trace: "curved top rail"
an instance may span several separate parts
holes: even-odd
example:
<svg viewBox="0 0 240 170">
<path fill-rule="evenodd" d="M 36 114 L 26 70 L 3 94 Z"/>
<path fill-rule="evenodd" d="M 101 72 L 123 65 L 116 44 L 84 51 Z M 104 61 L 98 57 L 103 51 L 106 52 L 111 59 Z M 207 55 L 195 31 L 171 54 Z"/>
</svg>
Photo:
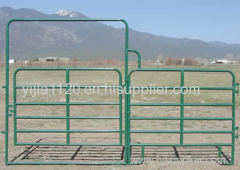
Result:
<svg viewBox="0 0 240 170">
<path fill-rule="evenodd" d="M 128 74 L 128 24 L 126 20 L 119 18 L 105 18 L 107 19 L 101 18 L 13 18 L 9 20 L 6 25 L 6 41 L 5 52 L 6 58 L 5 56 L 6 66 L 6 84 L 7 86 L 6 91 L 8 91 L 8 87 L 9 71 L 9 32 L 10 24 L 14 22 L 23 22 L 28 21 L 32 22 L 36 21 L 43 22 L 55 22 L 59 21 L 74 22 L 122 22 L 125 26 L 125 59 L 124 57 L 125 63 L 125 81 Z"/>
<path fill-rule="evenodd" d="M 68 70 L 75 71 L 113 71 L 117 73 L 119 77 L 119 81 L 120 81 L 122 85 L 122 75 L 120 70 L 116 68 L 33 68 L 29 67 L 27 68 L 19 68 L 14 71 L 14 77 L 16 77 L 18 73 L 18 72 L 23 71 L 64 71 Z"/>
<path fill-rule="evenodd" d="M 64 18 L 66 19 L 62 18 L 14 18 L 10 19 L 7 23 L 7 27 L 8 26 L 13 22 L 22 21 L 81 21 L 90 22 L 94 21 L 95 22 L 100 21 L 105 22 L 103 21 L 110 22 L 120 22 L 124 23 L 126 28 L 128 27 L 128 22 L 127 24 L 126 20 L 119 18 L 105 18 L 107 19 L 101 18 Z"/>
<path fill-rule="evenodd" d="M 135 49 L 128 49 L 128 52 L 132 52 L 136 54 L 138 58 L 137 63 L 138 61 L 138 69 L 141 69 L 141 56 L 140 52 Z"/>
<path fill-rule="evenodd" d="M 129 72 L 129 76 L 130 76 L 135 72 L 140 71 L 144 72 L 153 71 L 160 71 L 177 72 L 182 72 L 180 71 L 189 72 L 222 72 L 229 73 L 231 75 L 232 79 L 232 84 L 235 85 L 235 80 L 236 80 L 234 72 L 230 70 L 226 69 L 199 69 L 183 68 L 185 69 L 181 68 L 144 68 L 142 69 L 134 69 Z"/>
</svg>

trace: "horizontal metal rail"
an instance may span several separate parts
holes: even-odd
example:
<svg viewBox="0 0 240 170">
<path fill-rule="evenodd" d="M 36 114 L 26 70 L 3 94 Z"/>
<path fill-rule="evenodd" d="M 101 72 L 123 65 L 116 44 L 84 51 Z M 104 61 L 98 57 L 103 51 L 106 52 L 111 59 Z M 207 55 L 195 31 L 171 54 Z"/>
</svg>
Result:
<svg viewBox="0 0 240 170">
<path fill-rule="evenodd" d="M 23 146 L 21 145 L 25 146 L 27 145 L 38 146 L 66 146 L 66 143 L 61 143 L 53 142 L 55 143 L 43 142 L 39 143 L 33 142 L 20 142 L 16 143 L 16 146 Z M 69 143 L 68 147 L 69 146 L 82 146 L 80 145 L 85 146 L 122 146 L 122 145 L 115 143 Z"/>
<path fill-rule="evenodd" d="M 120 103 L 114 102 L 104 102 L 106 103 L 100 102 L 68 102 L 70 103 L 64 102 L 17 102 L 14 104 L 19 105 L 120 105 Z"/>
<path fill-rule="evenodd" d="M 195 69 L 181 68 L 142 68 L 140 69 L 134 69 L 129 72 L 129 76 L 130 76 L 135 72 L 160 72 L 158 71 L 165 72 L 183 72 L 181 71 L 186 72 L 206 72 L 219 73 L 223 73 L 223 72 L 231 74 L 232 78 L 236 79 L 234 74 L 231 70 L 223 69 L 201 69 L 193 68 Z"/>
<path fill-rule="evenodd" d="M 200 146 L 220 146 L 218 145 L 225 146 L 232 146 L 232 143 L 196 143 L 182 144 L 174 143 L 170 144 L 170 143 L 165 144 L 153 143 L 131 143 L 131 146 L 153 146 L 151 147 L 156 146 L 156 147 L 161 146 L 170 146 L 185 147 Z"/>
<path fill-rule="evenodd" d="M 64 89 L 68 87 L 65 85 L 60 86 L 58 85 L 51 85 L 53 86 L 45 85 L 47 86 L 41 85 L 37 85 L 37 84 L 35 85 L 29 85 L 17 86 L 16 89 L 20 89 L 35 88 L 37 89 L 40 88 L 55 89 L 53 88 L 60 89 Z M 144 86 L 134 86 L 129 88 L 132 90 L 137 89 L 149 90 L 160 89 L 166 89 L 170 90 L 178 88 L 178 86 Z M 70 88 L 78 88 L 83 89 L 87 87 L 88 88 L 97 88 L 101 89 L 112 88 L 123 88 L 120 86 L 113 86 L 95 85 L 74 85 Z M 202 90 L 234 90 L 233 87 L 203 87 L 199 86 L 201 87 L 197 87 L 197 89 Z M 190 86 L 184 86 L 184 89 L 191 89 L 194 87 Z"/>
<path fill-rule="evenodd" d="M 130 106 L 233 106 L 233 104 L 231 103 L 182 103 L 184 104 L 178 103 L 131 103 Z"/>
<path fill-rule="evenodd" d="M 29 85 L 17 86 L 16 89 L 22 89 L 33 88 L 38 89 L 39 87 L 39 89 L 43 88 L 52 89 L 65 89 L 68 87 L 65 85 L 60 86 L 58 85 L 51 85 L 53 86 L 45 85 L 47 86 L 41 85 L 37 85 L 38 84 L 34 85 Z M 74 83 L 71 87 L 71 89 L 78 88 L 82 89 L 87 88 L 95 88 L 99 89 L 97 88 L 101 89 L 112 88 L 112 89 L 117 88 L 123 88 L 120 86 L 111 86 L 95 85 L 85 85 L 79 86 L 81 85 L 74 85 Z"/>
<path fill-rule="evenodd" d="M 73 162 L 66 161 L 62 162 L 58 161 L 52 162 L 44 161 L 46 162 L 42 161 L 40 163 L 40 161 L 38 162 L 9 162 L 5 164 L 8 165 L 122 165 L 127 164 L 123 161 L 119 162 L 105 161 L 103 162 L 99 161 L 95 162 L 93 161 L 89 162 L 91 161 L 85 162 L 86 161 L 82 162 L 75 162 L 71 161 Z"/>
<path fill-rule="evenodd" d="M 25 129 L 19 129 L 15 131 L 18 133 L 118 133 L 121 131 L 119 130 L 53 130 L 47 129 L 49 130 L 45 129 L 47 130 L 41 130 Z"/>
<path fill-rule="evenodd" d="M 16 119 L 67 119 L 67 117 L 65 116 L 16 116 Z M 89 117 L 91 116 L 84 117 L 74 116 L 70 116 L 69 119 L 120 119 L 120 117 Z"/>
<path fill-rule="evenodd" d="M 220 131 L 216 131 L 218 130 L 214 131 L 215 130 L 210 131 L 211 130 L 207 131 L 205 131 L 201 130 L 203 131 L 198 130 L 194 130 L 188 131 L 184 130 L 186 131 L 169 130 L 132 130 L 129 132 L 134 133 L 232 133 L 232 131 L 222 131 L 224 130 Z"/>
<path fill-rule="evenodd" d="M 219 120 L 226 121 L 233 120 L 233 118 L 231 117 L 185 117 L 182 119 L 187 120 Z M 131 120 L 180 120 L 183 118 L 179 117 L 130 117 Z"/>
<path fill-rule="evenodd" d="M 131 90 L 136 89 L 150 90 L 159 89 L 164 89 L 171 90 L 176 89 L 181 86 L 131 86 L 130 88 Z M 195 89 L 204 90 L 234 90 L 234 88 L 232 87 L 212 87 L 196 86 L 196 87 L 194 86 Z M 187 90 L 187 89 L 191 89 L 194 87 L 192 86 L 184 86 L 183 88 Z"/>
</svg>

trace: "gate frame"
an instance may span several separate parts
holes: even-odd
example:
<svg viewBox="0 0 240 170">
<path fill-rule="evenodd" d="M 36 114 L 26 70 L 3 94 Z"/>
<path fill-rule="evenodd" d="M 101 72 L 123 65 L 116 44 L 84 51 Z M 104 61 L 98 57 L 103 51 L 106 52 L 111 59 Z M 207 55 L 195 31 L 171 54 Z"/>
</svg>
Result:
<svg viewBox="0 0 240 170">
<path fill-rule="evenodd" d="M 128 125 L 125 130 L 128 132 L 127 137 L 127 142 L 130 147 L 135 146 L 141 146 L 141 161 L 136 163 L 137 164 L 141 163 L 144 159 L 144 146 L 154 146 L 152 147 L 160 146 L 186 147 L 197 146 L 215 146 L 218 148 L 218 152 L 219 160 L 221 161 L 222 150 L 222 146 L 231 146 L 231 162 L 226 163 L 222 162 L 223 164 L 228 165 L 234 165 L 235 147 L 235 139 L 238 139 L 238 127 L 235 126 L 235 105 L 236 101 L 234 96 L 239 93 L 238 87 L 240 83 L 236 83 L 235 74 L 231 70 L 223 69 L 201 69 L 163 68 L 145 68 L 141 69 L 132 69 L 128 75 L 127 87 L 129 87 L 127 95 L 128 99 L 128 111 L 126 116 Z M 184 73 L 187 72 L 204 73 L 202 72 L 221 73 L 230 73 L 232 80 L 232 85 L 229 87 L 218 87 L 214 86 L 212 87 L 198 86 L 200 90 L 217 90 L 232 91 L 232 99 L 231 103 L 184 103 L 184 93 L 180 92 L 180 102 L 172 103 L 131 103 L 131 93 L 129 93 L 131 86 L 131 75 L 136 72 L 176 72 L 180 73 L 180 88 L 184 87 Z M 180 107 L 180 116 L 178 117 L 131 117 L 131 106 L 175 106 Z M 231 117 L 184 117 L 184 106 L 230 106 L 232 107 L 231 111 L 232 115 Z M 131 143 L 131 133 L 158 133 L 156 134 L 171 133 L 180 134 L 180 140 L 179 144 L 142 143 Z M 180 120 L 180 130 L 131 130 L 131 120 Z M 232 130 L 184 130 L 184 120 L 209 120 L 228 121 L 232 121 Z M 227 134 L 231 134 L 232 138 L 231 143 L 194 143 L 184 144 L 183 139 L 184 133 L 193 134 Z M 129 157 L 127 157 L 127 163 L 131 165 L 131 149 L 129 149 Z M 172 90 L 174 87 L 165 86 L 165 88 Z M 185 87 L 188 89 L 192 87 Z M 145 87 L 146 89 L 151 87 Z"/>
<path fill-rule="evenodd" d="M 61 89 L 70 90 L 74 88 L 99 87 L 97 88 L 102 89 L 106 87 L 122 87 L 122 77 L 121 73 L 118 69 L 112 68 L 19 68 L 14 72 L 13 81 L 13 108 L 12 112 L 14 116 L 14 146 L 21 145 L 32 145 L 34 146 L 39 145 L 44 146 L 42 145 L 53 146 L 77 146 L 81 145 L 88 146 L 122 146 L 122 136 L 123 132 L 122 127 L 122 94 L 118 94 L 118 102 L 70 102 L 70 94 L 65 92 L 65 96 L 66 102 L 17 102 L 17 89 L 21 89 L 31 87 L 38 88 L 45 87 L 48 89 Z M 62 86 L 43 86 L 39 85 L 21 86 L 17 86 L 17 74 L 22 71 L 65 71 L 66 73 L 65 81 L 66 85 Z M 118 74 L 118 86 L 78 86 L 70 87 L 70 71 L 84 71 L 91 72 L 89 71 L 102 72 L 113 72 Z M 105 117 L 100 116 L 90 117 L 86 116 L 82 117 L 80 116 L 70 117 L 70 106 L 74 105 L 110 105 L 119 106 L 118 117 L 103 116 Z M 27 130 L 29 129 L 19 130 L 17 127 L 17 119 L 55 119 L 59 120 L 66 119 L 66 130 Z M 74 119 L 82 119 L 80 120 L 87 119 L 96 119 L 100 120 L 107 119 L 119 120 L 119 129 L 117 130 L 74 130 L 70 130 L 70 120 Z M 45 106 L 50 105 L 57 105 L 66 106 L 66 116 L 17 116 L 17 106 L 21 106 L 26 105 L 28 106 L 39 105 Z M 119 133 L 119 143 L 104 143 L 100 144 L 94 143 L 89 144 L 87 143 L 70 143 L 70 134 L 72 133 Z M 26 142 L 19 143 L 17 140 L 17 133 L 35 133 L 33 132 L 40 133 L 66 133 L 66 143 L 24 143 Z"/>
<path fill-rule="evenodd" d="M 13 18 L 8 21 L 6 25 L 6 41 L 5 52 L 6 58 L 5 62 L 6 66 L 5 71 L 6 69 L 5 86 L 4 84 L 5 92 L 5 129 L 3 132 L 5 135 L 5 164 L 8 165 L 50 165 L 54 165 L 77 164 L 112 164 L 110 165 L 117 164 L 131 164 L 131 142 L 130 135 L 131 131 L 130 124 L 130 109 L 131 105 L 130 100 L 130 96 L 129 92 L 131 87 L 130 86 L 130 78 L 131 74 L 135 71 L 156 71 L 160 69 L 141 69 L 141 55 L 137 50 L 128 48 L 128 25 L 126 21 L 122 19 L 63 19 L 39 18 Z M 124 70 L 124 74 L 125 84 L 123 84 L 123 87 L 126 87 L 125 102 L 125 157 L 123 162 L 96 162 L 98 163 L 90 162 L 86 163 L 76 162 L 9 162 L 8 157 L 8 149 L 9 127 L 9 117 L 12 116 L 12 111 L 14 114 L 14 111 L 10 110 L 13 106 L 9 104 L 9 34 L 10 24 L 14 22 L 35 22 L 33 21 L 56 22 L 60 21 L 85 22 L 122 22 L 125 26 L 125 45 L 124 49 L 125 55 L 124 59 L 125 61 L 124 66 L 125 66 Z M 235 88 L 239 86 L 235 81 L 234 73 L 229 70 L 225 70 L 226 72 L 230 72 L 234 78 L 232 90 L 234 102 L 233 106 L 234 110 L 232 113 L 234 113 L 233 120 L 232 129 L 231 134 L 232 132 L 232 149 L 233 147 L 231 165 L 234 164 L 234 153 L 235 139 L 239 134 L 235 135 L 235 131 L 239 129 L 235 127 L 235 94 L 239 92 Z M 132 70 L 129 74 L 128 67 L 128 52 L 132 52 L 136 54 L 138 58 L 138 68 L 140 69 Z M 193 69 L 192 72 L 197 70 L 200 72 L 204 71 L 204 69 Z M 142 156 L 144 156 L 144 146 L 142 146 Z M 221 70 L 214 70 L 214 72 L 221 72 Z M 163 69 L 166 71 L 171 71 L 171 69 Z M 185 77 L 181 73 L 181 77 Z M 70 67 L 65 69 L 71 69 Z M 96 69 L 95 67 L 90 69 Z M 221 152 L 221 147 L 219 149 Z M 183 106 L 183 103 L 180 104 Z M 176 70 L 180 71 L 179 69 Z"/>
<path fill-rule="evenodd" d="M 132 52 L 136 54 L 138 58 L 138 68 L 142 67 L 141 66 L 141 56 L 139 52 L 137 50 L 128 48 L 128 23 L 123 19 L 101 19 L 96 18 L 88 19 L 67 19 L 47 18 L 13 18 L 8 21 L 6 25 L 6 37 L 5 56 L 6 54 L 5 62 L 6 66 L 5 71 L 6 69 L 5 86 L 4 84 L 5 92 L 5 130 L 1 132 L 5 134 L 5 164 L 8 165 L 15 165 L 40 164 L 47 164 L 51 165 L 62 164 L 126 164 L 126 159 L 124 159 L 124 162 L 98 162 L 96 163 L 92 162 L 88 163 L 74 162 L 9 162 L 8 157 L 8 153 L 9 123 L 9 118 L 13 115 L 8 113 L 14 113 L 14 110 L 11 108 L 14 106 L 9 104 L 9 51 L 9 34 L 10 24 L 14 22 L 36 22 L 34 21 L 43 22 L 56 22 L 60 21 L 65 22 L 120 22 L 124 24 L 125 28 L 125 45 L 124 49 L 125 53 L 125 81 L 126 83 L 128 72 L 128 52 Z M 17 142 L 14 137 L 14 143 L 17 144 Z M 90 68 L 93 69 L 100 69 L 98 68 Z M 126 105 L 125 107 L 125 111 L 127 109 Z M 112 69 L 114 68 L 109 68 Z M 117 70 L 116 68 L 115 71 Z"/>
</svg>

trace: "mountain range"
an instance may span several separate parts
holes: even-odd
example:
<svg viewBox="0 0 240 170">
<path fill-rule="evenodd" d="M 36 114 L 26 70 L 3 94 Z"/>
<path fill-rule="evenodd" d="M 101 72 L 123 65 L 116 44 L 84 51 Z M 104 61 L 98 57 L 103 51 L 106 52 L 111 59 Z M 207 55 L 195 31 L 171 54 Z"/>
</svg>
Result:
<svg viewBox="0 0 240 170">
<path fill-rule="evenodd" d="M 97 58 L 104 59 L 124 59 L 124 28 L 114 26 L 114 25 L 103 22 L 25 22 L 17 23 L 13 23 L 10 28 L 10 57 L 18 60 L 29 59 L 33 59 L 39 57 L 54 56 L 75 58 L 85 60 Z M 222 42 L 208 42 L 186 38 L 176 38 L 154 35 L 149 33 L 141 32 L 131 29 L 131 23 L 129 23 L 130 28 L 129 33 L 129 47 L 136 49 L 142 54 L 144 60 L 155 60 L 158 56 L 165 57 L 182 57 L 205 58 L 222 58 L 229 54 L 239 58 L 240 54 L 240 44 L 230 44 Z M 0 56 L 2 60 L 4 58 L 5 38 L 5 27 L 8 20 L 12 18 L 89 18 L 81 13 L 67 10 L 60 10 L 53 14 L 47 14 L 31 9 L 22 8 L 20 9 L 15 9 L 7 7 L 0 7 Z"/>
</svg>

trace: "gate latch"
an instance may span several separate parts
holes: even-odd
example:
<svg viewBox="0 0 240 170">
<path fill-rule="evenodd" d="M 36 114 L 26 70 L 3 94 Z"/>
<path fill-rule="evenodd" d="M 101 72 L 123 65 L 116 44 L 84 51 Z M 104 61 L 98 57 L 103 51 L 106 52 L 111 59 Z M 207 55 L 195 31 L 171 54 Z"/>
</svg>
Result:
<svg viewBox="0 0 240 170">
<path fill-rule="evenodd" d="M 9 105 L 9 112 L 11 112 L 7 115 L 10 117 L 12 117 L 14 113 L 13 105 Z"/>
<path fill-rule="evenodd" d="M 236 83 L 235 85 L 237 89 L 235 91 L 238 97 L 239 93 L 239 83 Z"/>
<path fill-rule="evenodd" d="M 239 137 L 239 127 L 235 127 L 235 129 L 237 132 L 237 134 L 235 134 L 235 138 L 238 139 Z"/>
</svg>

